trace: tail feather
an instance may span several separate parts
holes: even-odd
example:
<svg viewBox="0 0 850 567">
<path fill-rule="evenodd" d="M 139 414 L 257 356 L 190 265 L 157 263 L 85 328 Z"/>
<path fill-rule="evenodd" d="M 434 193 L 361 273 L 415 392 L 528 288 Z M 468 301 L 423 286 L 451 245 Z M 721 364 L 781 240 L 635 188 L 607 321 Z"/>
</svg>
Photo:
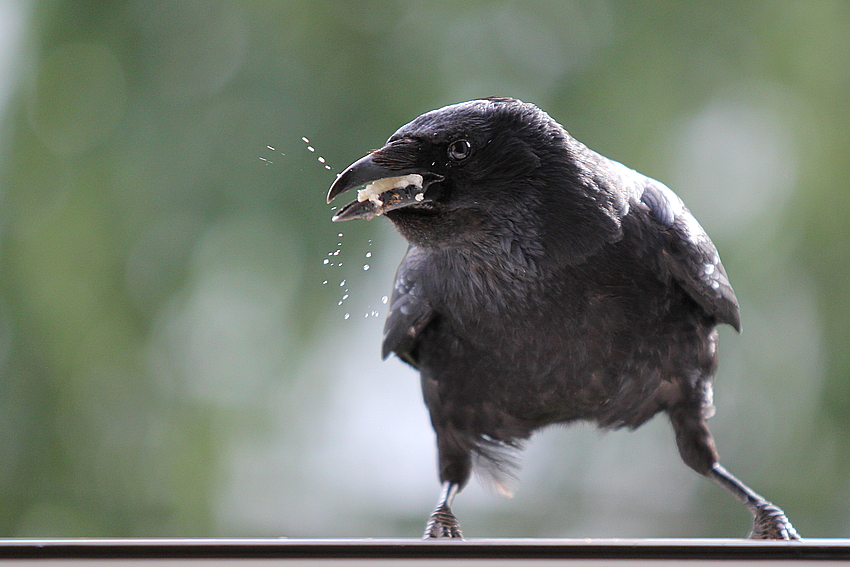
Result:
<svg viewBox="0 0 850 567">
<path fill-rule="evenodd" d="M 493 490 L 501 497 L 512 498 L 519 484 L 517 473 L 520 466 L 520 453 L 523 444 L 517 441 L 513 442 L 505 442 L 482 435 L 473 451 L 474 470 L 478 479 L 485 487 Z"/>
</svg>

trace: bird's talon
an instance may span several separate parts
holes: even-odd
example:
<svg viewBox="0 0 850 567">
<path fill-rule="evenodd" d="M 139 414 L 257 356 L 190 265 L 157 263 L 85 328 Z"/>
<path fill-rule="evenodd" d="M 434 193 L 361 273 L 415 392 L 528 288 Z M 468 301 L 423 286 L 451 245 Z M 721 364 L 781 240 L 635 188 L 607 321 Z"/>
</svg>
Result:
<svg viewBox="0 0 850 567">
<path fill-rule="evenodd" d="M 750 539 L 796 540 L 801 539 L 801 537 L 792 525 L 783 511 L 775 505 L 769 503 L 757 507 L 754 518 L 753 530 L 749 536 Z"/>
<path fill-rule="evenodd" d="M 431 515 L 427 524 L 423 538 L 424 539 L 459 538 L 463 538 L 460 528 L 459 522 L 447 506 L 439 506 Z"/>
</svg>

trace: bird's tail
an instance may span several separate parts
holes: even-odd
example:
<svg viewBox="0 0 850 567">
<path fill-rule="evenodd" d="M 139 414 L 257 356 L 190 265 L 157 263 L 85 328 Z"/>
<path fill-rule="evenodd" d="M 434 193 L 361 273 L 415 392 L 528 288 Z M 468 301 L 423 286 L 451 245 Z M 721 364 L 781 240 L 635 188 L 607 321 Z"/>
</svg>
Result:
<svg viewBox="0 0 850 567">
<path fill-rule="evenodd" d="M 501 497 L 512 498 L 520 482 L 517 475 L 519 467 L 519 455 L 523 444 L 519 441 L 507 442 L 494 439 L 486 435 L 482 435 L 473 451 L 474 470 L 479 481 L 485 487 L 494 491 Z"/>
</svg>

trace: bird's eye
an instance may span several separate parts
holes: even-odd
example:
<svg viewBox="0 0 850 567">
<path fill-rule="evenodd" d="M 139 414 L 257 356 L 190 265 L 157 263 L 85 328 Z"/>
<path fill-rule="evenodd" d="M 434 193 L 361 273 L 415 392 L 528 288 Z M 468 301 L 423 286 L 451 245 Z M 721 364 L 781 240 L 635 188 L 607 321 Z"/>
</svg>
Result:
<svg viewBox="0 0 850 567">
<path fill-rule="evenodd" d="M 449 158 L 456 161 L 460 161 L 466 159 L 471 153 L 472 147 L 469 141 L 465 139 L 457 140 L 451 143 L 448 147 L 447 153 Z"/>
</svg>

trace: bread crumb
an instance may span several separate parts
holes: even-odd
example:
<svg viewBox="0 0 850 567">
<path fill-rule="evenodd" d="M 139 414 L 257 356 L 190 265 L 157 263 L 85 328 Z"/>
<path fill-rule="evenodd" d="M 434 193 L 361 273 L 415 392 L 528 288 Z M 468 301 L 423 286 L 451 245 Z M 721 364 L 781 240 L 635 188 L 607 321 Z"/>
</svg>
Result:
<svg viewBox="0 0 850 567">
<path fill-rule="evenodd" d="M 375 181 L 367 185 L 362 189 L 357 191 L 357 201 L 362 202 L 368 200 L 375 204 L 378 208 L 383 207 L 384 203 L 380 200 L 380 195 L 388 190 L 407 187 L 411 185 L 421 189 L 423 185 L 423 177 L 418 174 L 411 174 L 403 176 L 383 178 Z M 419 201 L 424 200 L 424 193 L 418 193 L 415 198 Z"/>
</svg>

